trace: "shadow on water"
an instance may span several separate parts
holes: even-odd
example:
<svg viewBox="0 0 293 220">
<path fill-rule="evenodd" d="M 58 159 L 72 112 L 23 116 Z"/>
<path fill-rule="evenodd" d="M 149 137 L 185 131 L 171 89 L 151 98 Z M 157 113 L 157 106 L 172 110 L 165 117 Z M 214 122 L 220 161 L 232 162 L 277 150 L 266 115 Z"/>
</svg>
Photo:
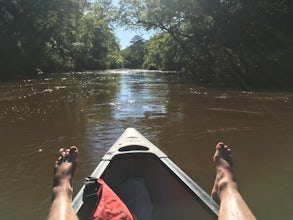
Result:
<svg viewBox="0 0 293 220">
<path fill-rule="evenodd" d="M 127 127 L 135 127 L 150 140 L 164 151 L 186 172 L 208 192 L 212 187 L 215 173 L 211 159 L 215 144 L 221 140 L 232 146 L 237 178 L 241 192 L 256 215 L 261 219 L 290 219 L 293 215 L 292 185 L 293 179 L 293 164 L 291 159 L 293 152 L 293 119 L 292 115 L 293 105 L 293 93 L 246 92 L 217 89 L 209 89 L 195 86 L 188 78 L 176 73 L 134 70 L 110 70 L 112 71 L 57 74 L 49 78 L 0 83 L 0 134 L 2 157 L 0 164 L 1 187 L 2 191 L 0 206 L 1 219 L 46 219 L 50 204 L 50 190 L 52 179 L 52 167 L 60 148 L 77 145 L 80 151 L 79 166 L 75 176 L 74 186 L 76 190 L 83 184 L 83 178 L 91 173 L 101 157 Z"/>
</svg>

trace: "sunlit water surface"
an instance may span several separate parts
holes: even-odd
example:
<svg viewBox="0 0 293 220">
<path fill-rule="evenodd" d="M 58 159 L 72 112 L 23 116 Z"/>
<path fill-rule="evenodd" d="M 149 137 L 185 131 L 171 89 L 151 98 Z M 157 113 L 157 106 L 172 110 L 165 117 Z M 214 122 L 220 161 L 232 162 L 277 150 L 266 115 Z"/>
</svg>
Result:
<svg viewBox="0 0 293 220">
<path fill-rule="evenodd" d="M 260 219 L 293 219 L 293 93 L 234 91 L 222 89 L 209 89 L 196 86 L 189 77 L 175 73 L 149 72 L 134 70 L 113 70 L 102 72 L 74 73 L 62 74 L 46 78 L 12 82 L 0 83 L 0 131 L 1 149 L 0 172 L 1 183 L 0 218 L 5 220 L 24 219 L 36 220 L 46 218 L 50 205 L 50 196 L 54 161 L 58 154 L 59 149 L 72 145 L 78 145 L 80 153 L 79 163 L 74 182 L 75 192 L 82 186 L 84 177 L 92 172 L 101 157 L 127 127 L 134 127 L 160 148 L 208 193 L 212 187 L 215 173 L 212 158 L 215 144 L 219 141 L 224 141 L 232 147 L 237 179 L 241 193 L 255 214 Z"/>
</svg>

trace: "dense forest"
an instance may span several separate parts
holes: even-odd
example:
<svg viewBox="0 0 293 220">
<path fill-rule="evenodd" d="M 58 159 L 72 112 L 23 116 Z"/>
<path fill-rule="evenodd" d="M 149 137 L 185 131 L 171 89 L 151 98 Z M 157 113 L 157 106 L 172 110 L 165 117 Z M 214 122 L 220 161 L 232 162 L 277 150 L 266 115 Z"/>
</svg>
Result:
<svg viewBox="0 0 293 220">
<path fill-rule="evenodd" d="M 292 0 L 260 0 L 256 1 L 246 0 L 122 0 L 118 1 L 104 0 L 91 1 L 81 0 L 0 0 L 0 78 L 7 78 L 15 75 L 25 77 L 50 72 L 93 70 L 113 68 L 138 68 L 168 70 L 176 70 L 189 73 L 200 84 L 239 86 L 243 88 L 258 87 L 285 88 L 293 88 L 293 5 Z M 133 29 L 139 28 L 156 33 L 151 39 L 145 40 L 139 36 L 135 36 L 128 48 L 121 50 L 113 29 L 118 25 Z"/>
<path fill-rule="evenodd" d="M 45 72 L 59 72 L 71 70 L 103 69 L 120 67 L 122 63 L 122 59 L 119 49 L 119 45 L 113 32 L 110 27 L 111 18 L 110 14 L 111 6 L 110 1 L 98 2 L 91 3 L 84 0 L 13 0 L 1 0 L 0 29 L 1 33 L 0 46 L 0 56 L 1 76 L 22 75 L 30 75 Z"/>
</svg>

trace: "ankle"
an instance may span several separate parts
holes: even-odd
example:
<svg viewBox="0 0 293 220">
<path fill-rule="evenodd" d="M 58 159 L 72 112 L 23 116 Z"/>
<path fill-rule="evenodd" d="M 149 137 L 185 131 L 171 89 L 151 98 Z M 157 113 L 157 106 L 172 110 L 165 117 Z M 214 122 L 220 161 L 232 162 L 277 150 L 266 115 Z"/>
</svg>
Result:
<svg viewBox="0 0 293 220">
<path fill-rule="evenodd" d="M 60 196 L 64 196 L 70 198 L 72 197 L 73 189 L 71 185 L 66 183 L 62 184 L 61 184 L 53 187 L 52 190 L 52 194 L 53 198 Z"/>
<path fill-rule="evenodd" d="M 221 201 L 222 199 L 222 197 L 228 192 L 234 191 L 238 191 L 238 187 L 237 183 L 233 180 L 229 179 L 223 179 L 219 182 L 218 187 L 218 195 Z"/>
</svg>

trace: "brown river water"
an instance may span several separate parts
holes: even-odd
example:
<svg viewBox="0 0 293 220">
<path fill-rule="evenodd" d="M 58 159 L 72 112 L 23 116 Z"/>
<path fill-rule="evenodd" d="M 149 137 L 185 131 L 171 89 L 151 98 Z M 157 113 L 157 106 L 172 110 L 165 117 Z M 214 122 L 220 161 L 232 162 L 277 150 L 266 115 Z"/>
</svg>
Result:
<svg viewBox="0 0 293 220">
<path fill-rule="evenodd" d="M 75 192 L 82 186 L 85 176 L 89 175 L 103 155 L 127 127 L 134 127 L 160 148 L 180 167 L 208 193 L 212 188 L 215 174 L 212 158 L 217 141 L 223 141 L 232 147 L 235 171 L 241 193 L 258 219 L 293 219 L 293 93 L 243 91 L 197 87 L 189 77 L 175 73 L 133 70 L 112 70 L 103 72 L 74 73 L 60 74 L 48 78 L 0 83 L 0 138 L 1 142 L 0 177 L 1 198 L 0 203 L 0 219 L 6 220 L 23 219 L 35 220 L 46 219 L 50 205 L 50 196 L 54 161 L 59 153 L 59 149 L 72 145 L 78 145 L 80 153 L 79 162 L 74 181 Z"/>
</svg>

